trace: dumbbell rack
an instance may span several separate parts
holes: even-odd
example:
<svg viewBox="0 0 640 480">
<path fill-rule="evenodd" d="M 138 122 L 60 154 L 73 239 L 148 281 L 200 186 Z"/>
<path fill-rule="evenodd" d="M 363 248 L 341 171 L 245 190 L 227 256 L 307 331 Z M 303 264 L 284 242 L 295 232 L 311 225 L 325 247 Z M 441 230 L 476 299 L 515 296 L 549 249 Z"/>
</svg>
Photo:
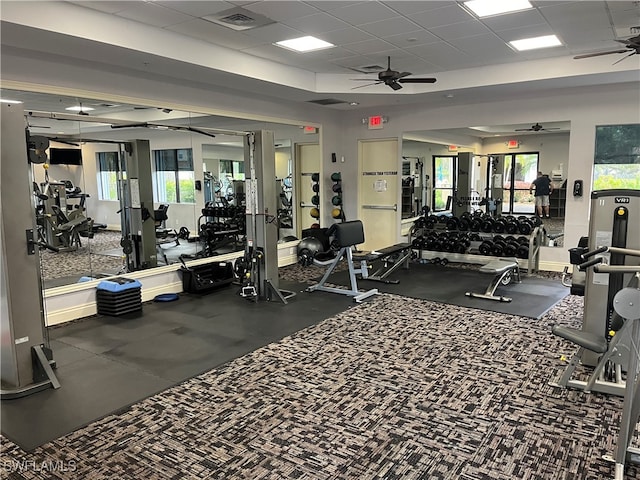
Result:
<svg viewBox="0 0 640 480">
<path fill-rule="evenodd" d="M 502 258 L 498 256 L 467 253 L 471 250 L 478 249 L 483 241 L 471 241 L 465 253 L 457 253 L 423 249 L 425 248 L 414 248 L 419 259 L 432 260 L 436 258 L 445 259 L 449 262 L 477 264 L 485 264 L 496 258 Z M 528 238 L 528 245 L 529 253 L 526 262 L 527 274 L 531 274 L 539 271 L 539 262 L 540 246 L 543 245 L 544 237 L 544 232 L 543 227 L 537 225 L 529 235 L 520 235 Z M 411 244 L 413 239 L 420 236 L 429 230 L 420 228 L 410 230 L 408 242 Z M 490 239 L 498 235 L 498 233 L 493 233 L 477 232 L 481 239 Z M 455 233 L 458 231 L 445 229 L 443 224 L 438 224 L 432 230 L 439 232 L 448 232 Z"/>
</svg>

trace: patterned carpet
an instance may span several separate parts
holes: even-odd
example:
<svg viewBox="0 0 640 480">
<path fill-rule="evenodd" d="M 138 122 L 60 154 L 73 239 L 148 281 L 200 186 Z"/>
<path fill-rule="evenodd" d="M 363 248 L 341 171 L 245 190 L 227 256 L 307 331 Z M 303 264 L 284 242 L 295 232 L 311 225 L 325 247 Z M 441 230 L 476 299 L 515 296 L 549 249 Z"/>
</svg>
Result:
<svg viewBox="0 0 640 480">
<path fill-rule="evenodd" d="M 613 478 L 613 466 L 600 459 L 602 455 L 614 452 L 621 407 L 621 398 L 552 389 L 547 382 L 561 370 L 560 355 L 573 353 L 573 347 L 550 334 L 551 324 L 579 325 L 583 298 L 567 296 L 539 321 L 386 294 L 381 294 L 344 312 L 197 377 L 26 454 L 4 439 L 0 453 L 3 478 L 20 479 L 421 479 L 573 480 Z M 640 479 L 640 469 L 627 467 L 627 478 Z M 285 275 L 299 273 L 295 267 L 283 269 Z M 41 465 L 61 467 L 44 471 Z"/>
</svg>

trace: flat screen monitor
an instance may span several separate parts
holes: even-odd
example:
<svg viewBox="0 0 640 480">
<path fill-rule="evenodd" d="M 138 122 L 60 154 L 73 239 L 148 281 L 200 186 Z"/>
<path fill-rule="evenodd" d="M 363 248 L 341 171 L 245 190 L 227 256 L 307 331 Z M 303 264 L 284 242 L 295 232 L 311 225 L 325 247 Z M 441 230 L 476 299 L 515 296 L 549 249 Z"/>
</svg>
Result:
<svg viewBox="0 0 640 480">
<path fill-rule="evenodd" d="M 73 149 L 53 148 L 49 148 L 49 163 L 52 165 L 82 165 L 82 158 L 81 149 Z"/>
</svg>

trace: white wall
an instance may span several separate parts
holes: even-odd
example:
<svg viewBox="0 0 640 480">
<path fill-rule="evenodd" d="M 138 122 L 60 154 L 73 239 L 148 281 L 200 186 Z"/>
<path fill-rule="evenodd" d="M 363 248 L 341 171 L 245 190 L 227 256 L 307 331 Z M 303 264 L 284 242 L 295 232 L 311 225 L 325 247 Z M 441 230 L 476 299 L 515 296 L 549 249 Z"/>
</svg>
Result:
<svg viewBox="0 0 640 480">
<path fill-rule="evenodd" d="M 583 179 L 586 190 L 583 197 L 568 197 L 566 206 L 565 241 L 566 246 L 577 245 L 578 239 L 588 233 L 590 195 L 589 186 L 592 173 L 595 142 L 595 125 L 639 123 L 640 83 L 620 84 L 615 90 L 608 87 L 588 87 L 572 89 L 552 95 L 535 99 L 513 100 L 468 106 L 462 105 L 433 109 L 426 112 L 424 107 L 409 108 L 391 107 L 382 112 L 390 118 L 383 130 L 367 130 L 360 120 L 365 115 L 380 114 L 379 110 L 346 115 L 344 119 L 344 149 L 346 157 L 353 160 L 347 166 L 350 173 L 345 177 L 353 179 L 353 189 L 356 185 L 357 165 L 357 140 L 367 138 L 402 138 L 403 133 L 419 130 L 442 129 L 478 125 L 493 125 L 498 118 L 500 124 L 536 122 L 571 121 L 568 157 L 565 172 L 569 186 L 577 179 Z M 568 255 L 565 249 L 544 247 L 541 256 L 543 262 L 560 266 L 568 262 Z M 352 201 L 352 197 L 346 197 L 347 202 Z"/>
</svg>

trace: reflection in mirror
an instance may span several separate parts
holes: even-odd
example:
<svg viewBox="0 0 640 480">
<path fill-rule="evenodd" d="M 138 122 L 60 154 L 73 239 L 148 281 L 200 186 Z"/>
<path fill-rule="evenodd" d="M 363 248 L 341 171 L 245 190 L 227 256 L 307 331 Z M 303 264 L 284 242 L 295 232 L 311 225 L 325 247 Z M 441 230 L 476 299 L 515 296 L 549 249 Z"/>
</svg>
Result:
<svg viewBox="0 0 640 480">
<path fill-rule="evenodd" d="M 298 236 L 303 225 L 298 220 L 298 178 L 295 152 L 299 145 L 315 145 L 319 163 L 318 131 L 310 133 L 301 126 L 262 122 L 138 105 L 120 105 L 88 99 L 2 89 L 3 97 L 22 101 L 28 128 L 32 135 L 46 135 L 52 144 L 48 152 L 56 157 L 47 170 L 40 165 L 33 165 L 34 185 L 50 190 L 59 182 L 59 188 L 44 200 L 44 192 L 34 197 L 34 208 L 38 208 L 38 220 L 42 251 L 42 274 L 45 288 L 75 283 L 82 279 L 99 278 L 137 269 L 179 262 L 181 257 L 186 259 L 243 249 L 244 215 L 244 144 L 246 132 L 264 129 L 274 131 L 279 236 L 280 240 Z M 79 155 L 74 162 L 58 155 Z M 147 166 L 144 171 L 133 167 L 137 162 Z M 58 223 L 70 232 L 56 230 Z M 72 106 L 79 107 L 75 112 L 64 109 Z"/>
<path fill-rule="evenodd" d="M 433 212 L 454 212 L 456 207 L 471 212 L 479 210 L 484 214 L 533 217 L 537 212 L 535 205 L 535 187 L 529 192 L 540 171 L 549 180 L 553 190 L 549 198 L 549 217 L 541 218 L 547 235 L 545 241 L 547 246 L 563 246 L 566 190 L 566 178 L 569 153 L 570 122 L 557 121 L 538 124 L 521 124 L 486 126 L 415 132 L 408 132 L 403 135 L 403 217 L 408 217 L 420 210 L 413 205 L 428 205 Z M 405 189 L 407 194 L 406 207 L 404 198 Z"/>
</svg>

